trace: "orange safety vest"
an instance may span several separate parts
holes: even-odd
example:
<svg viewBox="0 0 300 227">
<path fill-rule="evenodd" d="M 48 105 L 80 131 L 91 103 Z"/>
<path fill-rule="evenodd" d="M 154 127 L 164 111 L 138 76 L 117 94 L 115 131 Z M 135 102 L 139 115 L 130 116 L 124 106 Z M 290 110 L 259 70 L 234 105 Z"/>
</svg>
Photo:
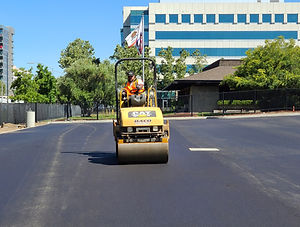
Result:
<svg viewBox="0 0 300 227">
<path fill-rule="evenodd" d="M 139 79 L 136 79 L 132 82 L 128 82 L 128 81 L 126 82 L 124 87 L 128 94 L 131 95 L 136 94 L 138 92 L 140 94 L 144 92 L 145 90 L 144 91 L 144 86 L 140 89 L 138 91 L 137 85 L 138 85 L 140 81 L 137 80 Z"/>
</svg>

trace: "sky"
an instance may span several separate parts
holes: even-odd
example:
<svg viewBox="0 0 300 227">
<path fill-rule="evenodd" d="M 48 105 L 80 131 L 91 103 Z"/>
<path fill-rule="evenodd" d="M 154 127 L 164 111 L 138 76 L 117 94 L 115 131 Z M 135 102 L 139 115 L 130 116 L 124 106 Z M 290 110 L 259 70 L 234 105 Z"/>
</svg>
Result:
<svg viewBox="0 0 300 227">
<path fill-rule="evenodd" d="M 60 68 L 58 63 L 61 51 L 66 48 L 68 44 L 78 38 L 89 41 L 95 50 L 95 56 L 101 60 L 108 59 L 113 53 L 115 46 L 120 43 L 120 29 L 122 26 L 122 14 L 123 6 L 146 6 L 151 2 L 158 2 L 158 0 L 113 0 L 109 1 L 105 0 L 28 0 L 1 0 L 0 25 L 9 26 L 15 28 L 14 43 L 14 65 L 19 68 L 22 67 L 28 69 L 32 66 L 35 71 L 37 63 L 41 63 L 49 68 L 56 77 L 63 75 L 63 70 Z"/>
</svg>

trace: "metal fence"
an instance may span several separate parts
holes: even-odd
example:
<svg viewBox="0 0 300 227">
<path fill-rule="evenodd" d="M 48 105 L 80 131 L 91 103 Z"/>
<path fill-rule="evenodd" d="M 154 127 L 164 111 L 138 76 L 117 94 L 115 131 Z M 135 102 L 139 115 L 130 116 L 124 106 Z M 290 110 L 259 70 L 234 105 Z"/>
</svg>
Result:
<svg viewBox="0 0 300 227">
<path fill-rule="evenodd" d="M 222 114 L 231 113 L 250 113 L 285 110 L 290 111 L 300 110 L 300 89 L 278 89 L 276 90 L 259 90 L 241 91 L 221 92 L 216 95 L 212 95 L 217 98 L 214 98 L 202 96 L 184 95 L 179 95 L 169 98 L 162 98 L 158 99 L 158 106 L 166 113 L 188 113 L 192 114 L 201 112 L 224 113 Z"/>
<path fill-rule="evenodd" d="M 162 110 L 165 113 L 172 113 L 189 112 L 193 112 L 193 107 L 192 102 L 193 96 L 187 95 L 183 95 L 179 96 L 176 96 L 168 98 L 158 98 L 158 105 Z"/>
<path fill-rule="evenodd" d="M 0 124 L 4 123 L 12 123 L 16 124 L 21 123 L 26 123 L 26 117 L 27 111 L 31 110 L 35 112 L 36 122 L 38 121 L 65 117 L 70 116 L 77 116 L 81 115 L 81 107 L 72 105 L 69 107 L 65 104 L 50 104 L 30 103 L 0 103 Z"/>
</svg>

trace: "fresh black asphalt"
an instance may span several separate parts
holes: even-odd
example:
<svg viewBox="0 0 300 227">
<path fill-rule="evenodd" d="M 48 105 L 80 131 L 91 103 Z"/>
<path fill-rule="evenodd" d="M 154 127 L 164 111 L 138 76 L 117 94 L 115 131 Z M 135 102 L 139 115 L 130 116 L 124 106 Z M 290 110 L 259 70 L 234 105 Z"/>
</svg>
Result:
<svg viewBox="0 0 300 227">
<path fill-rule="evenodd" d="M 185 120 L 171 121 L 170 158 L 168 164 L 144 165 L 117 165 L 111 123 L 61 124 L 53 124 L 0 135 L 0 226 L 300 226 L 300 117 L 278 117 L 274 118 Z M 192 152 L 188 148 L 219 148 L 219 152 Z"/>
</svg>

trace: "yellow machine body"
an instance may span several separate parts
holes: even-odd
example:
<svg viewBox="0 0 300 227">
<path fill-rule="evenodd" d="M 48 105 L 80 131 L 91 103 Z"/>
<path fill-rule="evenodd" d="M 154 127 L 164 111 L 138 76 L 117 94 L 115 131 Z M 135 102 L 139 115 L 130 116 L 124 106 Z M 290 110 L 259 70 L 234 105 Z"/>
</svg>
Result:
<svg viewBox="0 0 300 227">
<path fill-rule="evenodd" d="M 120 164 L 141 163 L 168 163 L 169 143 L 169 121 L 163 119 L 163 115 L 161 110 L 157 105 L 157 99 L 155 86 L 151 86 L 145 93 L 138 95 L 145 95 L 144 103 L 139 106 L 130 106 L 130 98 L 127 93 L 127 98 L 124 99 L 123 94 L 124 88 L 117 94 L 117 84 L 116 82 L 117 119 L 113 121 L 113 132 L 115 137 L 117 158 Z M 142 59 L 121 59 L 116 64 L 115 75 L 116 80 L 117 82 L 117 66 L 121 61 L 128 60 L 144 60 Z M 156 81 L 156 75 L 154 69 L 154 81 Z M 154 60 L 152 63 L 155 66 Z"/>
<path fill-rule="evenodd" d="M 120 113 L 120 122 L 114 121 L 114 137 L 115 135 L 117 154 L 119 163 L 168 163 L 169 122 L 163 120 L 163 116 L 159 107 L 128 107 L 126 108 L 121 108 Z"/>
<path fill-rule="evenodd" d="M 121 123 L 122 127 L 134 126 L 138 127 L 139 126 L 156 126 L 163 125 L 163 116 L 161 111 L 160 108 L 156 107 L 134 107 L 130 108 L 122 108 L 121 111 Z"/>
</svg>

